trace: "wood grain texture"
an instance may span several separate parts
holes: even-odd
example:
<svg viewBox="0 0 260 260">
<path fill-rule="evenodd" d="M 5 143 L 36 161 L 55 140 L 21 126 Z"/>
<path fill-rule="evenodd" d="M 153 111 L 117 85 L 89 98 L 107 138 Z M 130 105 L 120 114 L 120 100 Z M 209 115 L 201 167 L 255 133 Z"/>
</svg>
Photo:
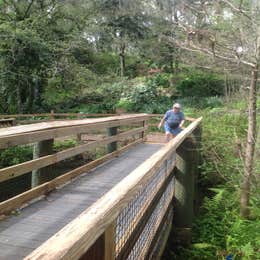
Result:
<svg viewBox="0 0 260 260">
<path fill-rule="evenodd" d="M 145 182 L 150 179 L 153 174 L 158 170 L 167 157 L 167 155 L 177 149 L 184 139 L 188 137 L 201 122 L 202 118 L 199 118 L 191 124 L 177 136 L 133 171 L 125 178 L 77 218 L 70 223 L 57 233 L 28 256 L 24 259 L 44 259 L 52 260 L 61 259 L 79 259 L 96 240 L 108 227 L 114 221 L 121 211 L 131 199 L 142 187 Z"/>
<path fill-rule="evenodd" d="M 0 148 L 5 148 L 16 145 L 27 144 L 59 137 L 67 136 L 71 135 L 75 135 L 86 132 L 91 129 L 96 129 L 127 125 L 134 122 L 138 122 L 147 119 L 147 114 L 135 114 L 131 115 L 117 116 L 105 118 L 86 119 L 66 121 L 54 121 L 42 123 L 38 123 L 30 125 L 17 126 L 1 129 L 0 130 Z"/>
</svg>

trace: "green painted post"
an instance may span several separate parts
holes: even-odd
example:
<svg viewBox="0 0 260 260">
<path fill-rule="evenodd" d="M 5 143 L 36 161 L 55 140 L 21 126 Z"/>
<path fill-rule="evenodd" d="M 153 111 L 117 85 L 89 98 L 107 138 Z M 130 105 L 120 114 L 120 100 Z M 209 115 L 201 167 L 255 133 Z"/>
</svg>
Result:
<svg viewBox="0 0 260 260">
<path fill-rule="evenodd" d="M 31 184 L 32 188 L 37 186 L 45 182 L 50 180 L 54 177 L 53 174 L 53 168 L 51 164 L 50 166 L 44 167 L 40 169 L 33 170 L 32 173 Z M 53 153 L 53 147 L 54 139 L 50 139 L 48 140 L 44 140 L 34 144 L 33 151 L 33 159 L 36 159 L 43 156 L 49 155 Z"/>
<path fill-rule="evenodd" d="M 107 145 L 107 149 L 108 153 L 111 153 L 117 150 L 117 142 L 113 142 Z M 112 127 L 107 129 L 108 136 L 112 136 L 117 135 L 117 127 Z"/>
</svg>

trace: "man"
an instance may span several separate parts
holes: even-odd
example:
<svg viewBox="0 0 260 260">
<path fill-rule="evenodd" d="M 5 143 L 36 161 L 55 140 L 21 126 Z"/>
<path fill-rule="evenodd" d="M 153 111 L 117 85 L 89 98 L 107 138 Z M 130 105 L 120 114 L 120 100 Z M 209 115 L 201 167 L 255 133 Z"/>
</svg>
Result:
<svg viewBox="0 0 260 260">
<path fill-rule="evenodd" d="M 167 143 L 171 138 L 173 138 L 182 131 L 182 127 L 185 121 L 185 118 L 183 112 L 180 111 L 181 107 L 179 103 L 175 103 L 173 106 L 172 110 L 168 110 L 165 114 L 158 126 L 159 130 L 161 128 L 164 123 L 164 127 L 166 135 L 166 139 Z"/>
</svg>

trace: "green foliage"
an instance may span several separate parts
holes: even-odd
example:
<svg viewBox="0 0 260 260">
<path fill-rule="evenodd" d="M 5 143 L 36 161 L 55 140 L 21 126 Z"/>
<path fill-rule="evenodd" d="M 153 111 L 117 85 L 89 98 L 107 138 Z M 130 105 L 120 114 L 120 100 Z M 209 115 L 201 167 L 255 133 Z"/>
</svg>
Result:
<svg viewBox="0 0 260 260">
<path fill-rule="evenodd" d="M 181 97 L 191 97 L 189 96 L 198 97 L 205 97 L 216 96 L 220 96 L 224 94 L 224 81 L 220 78 L 213 74 L 192 73 L 189 75 L 183 80 L 177 83 L 176 87 L 179 92 Z"/>
<path fill-rule="evenodd" d="M 125 88 L 125 91 L 121 93 L 121 97 L 117 104 L 117 107 L 121 107 L 126 109 L 127 111 L 131 111 L 151 113 L 163 113 L 172 105 L 170 97 L 163 95 L 160 91 L 160 86 L 158 83 L 161 79 L 161 83 L 166 84 L 164 83 L 169 81 L 163 80 L 157 76 L 153 78 L 143 79 L 139 82 L 134 82 L 130 89 Z"/>
<path fill-rule="evenodd" d="M 30 111 L 37 101 L 37 96 L 35 97 L 34 89 L 40 90 L 47 72 L 47 67 L 51 62 L 51 58 L 52 52 L 49 46 L 34 29 L 26 27 L 26 23 L 20 22 L 15 25 L 11 23 L 5 23 L 0 25 L 0 34 L 3 35 L 0 42 L 0 71 L 2 72 L 0 75 L 0 92 L 4 99 L 3 108 L 11 113 L 14 113 L 19 111 Z"/>
<path fill-rule="evenodd" d="M 192 107 L 198 109 L 215 108 L 222 107 L 224 104 L 223 98 L 215 96 L 211 96 L 213 97 L 191 97 L 179 98 L 178 101 L 180 103 L 184 106 L 187 106 Z"/>
<path fill-rule="evenodd" d="M 203 116 L 203 140 L 202 144 L 203 162 L 199 179 L 199 185 L 201 189 L 207 197 L 205 198 L 199 215 L 195 220 L 193 230 L 193 242 L 190 248 L 183 248 L 176 254 L 174 259 L 225 259 L 228 255 L 232 255 L 233 259 L 259 259 L 259 252 L 260 242 L 259 237 L 260 213 L 259 209 L 260 205 L 257 189 L 257 185 L 252 185 L 252 190 L 250 204 L 252 212 L 250 220 L 241 219 L 239 213 L 239 207 L 240 185 L 242 177 L 243 163 L 240 157 L 240 151 L 243 155 L 243 149 L 246 133 L 247 117 L 245 113 L 237 113 L 238 111 L 229 110 L 226 108 L 219 108 L 217 109 L 193 110 L 192 117 Z M 228 103 L 228 107 L 233 108 L 234 105 Z"/>
<path fill-rule="evenodd" d="M 8 148 L 4 150 L 0 151 L 0 168 L 2 168 L 17 164 L 27 161 L 32 159 L 32 147 L 26 146 L 16 146 L 14 147 Z"/>
<path fill-rule="evenodd" d="M 57 152 L 67 149 L 74 147 L 77 145 L 77 141 L 72 139 L 69 140 L 61 141 L 59 141 L 55 142 L 53 148 L 55 152 Z"/>
</svg>

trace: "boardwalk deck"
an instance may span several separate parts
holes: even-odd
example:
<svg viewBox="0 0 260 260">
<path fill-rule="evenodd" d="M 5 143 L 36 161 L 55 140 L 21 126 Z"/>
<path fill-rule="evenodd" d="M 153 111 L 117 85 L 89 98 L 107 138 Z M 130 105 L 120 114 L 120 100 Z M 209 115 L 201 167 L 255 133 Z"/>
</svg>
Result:
<svg viewBox="0 0 260 260">
<path fill-rule="evenodd" d="M 101 197 L 109 190 L 148 158 L 163 146 L 160 144 L 140 144 L 114 159 L 81 176 L 71 183 L 53 192 L 47 197 L 36 202 L 23 209 L 17 216 L 12 216 L 0 222 L 0 260 L 9 260 L 22 259 L 72 220 Z"/>
</svg>

